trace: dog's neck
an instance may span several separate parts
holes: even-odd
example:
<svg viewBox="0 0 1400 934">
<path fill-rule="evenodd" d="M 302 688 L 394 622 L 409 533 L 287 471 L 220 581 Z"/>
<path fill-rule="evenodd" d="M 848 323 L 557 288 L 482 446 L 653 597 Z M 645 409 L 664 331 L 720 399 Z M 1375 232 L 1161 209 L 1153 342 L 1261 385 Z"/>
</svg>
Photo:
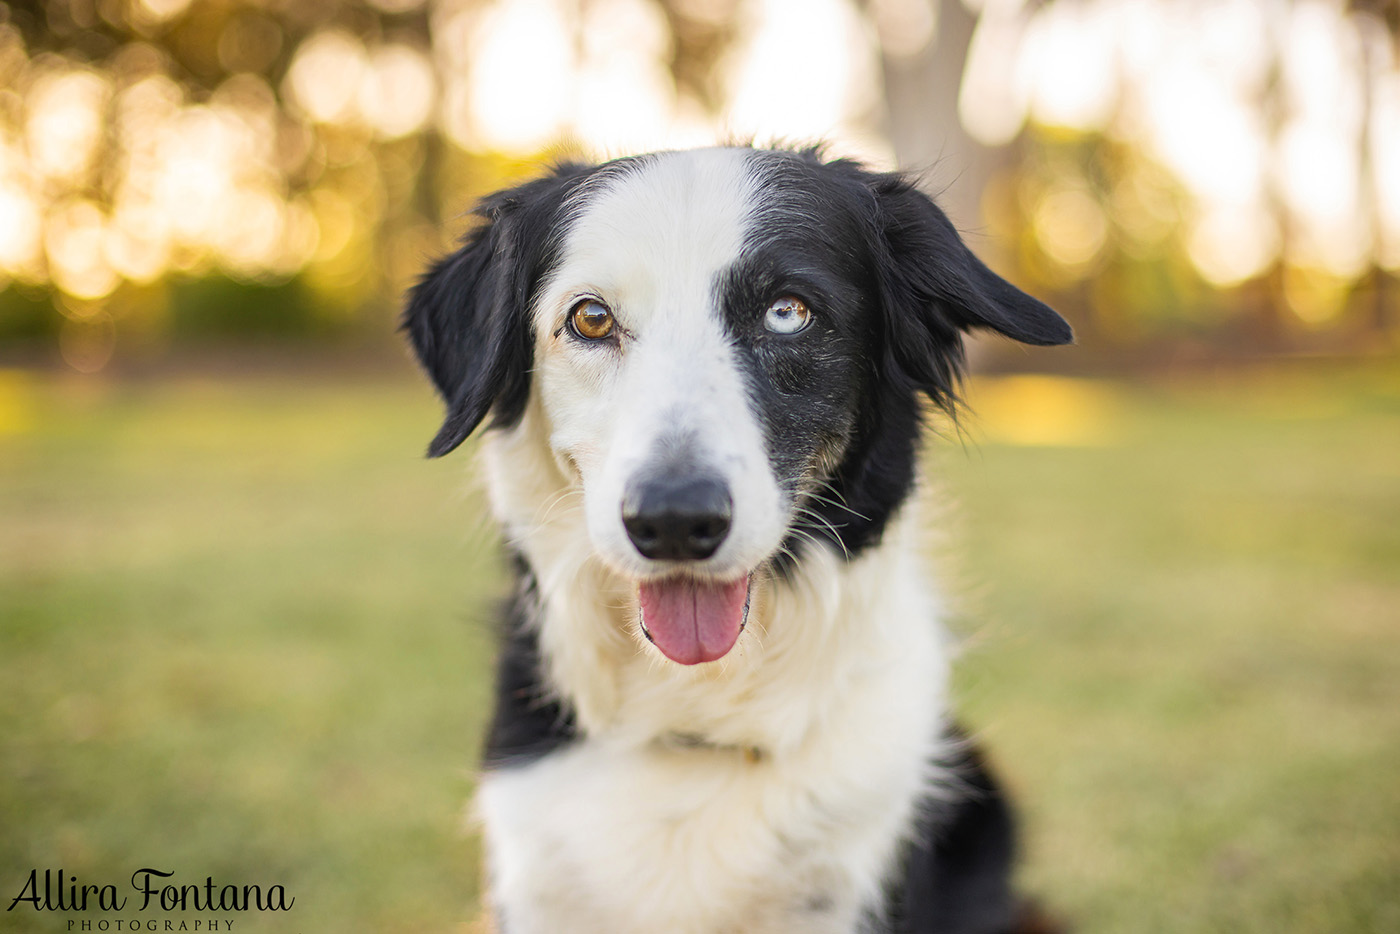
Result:
<svg viewBox="0 0 1400 934">
<path fill-rule="evenodd" d="M 539 596 L 538 638 L 547 686 L 574 711 L 581 732 L 592 739 L 631 746 L 666 745 L 681 735 L 698 749 L 739 750 L 753 760 L 792 753 L 837 729 L 869 730 L 868 711 L 850 709 L 850 698 L 892 694 L 909 703 L 927 703 L 930 719 L 938 717 L 946 674 L 938 608 L 926 589 L 910 502 L 886 530 L 884 540 L 850 560 L 824 545 L 810 545 L 781 580 L 760 570 L 754 577 L 748 625 L 733 650 L 721 661 L 689 668 L 666 661 L 641 643 L 636 586 L 590 555 L 580 484 L 553 458 L 538 410 L 532 410 L 511 430 L 491 433 L 483 448 L 492 505 L 511 546 L 523 556 L 535 577 Z"/>
</svg>

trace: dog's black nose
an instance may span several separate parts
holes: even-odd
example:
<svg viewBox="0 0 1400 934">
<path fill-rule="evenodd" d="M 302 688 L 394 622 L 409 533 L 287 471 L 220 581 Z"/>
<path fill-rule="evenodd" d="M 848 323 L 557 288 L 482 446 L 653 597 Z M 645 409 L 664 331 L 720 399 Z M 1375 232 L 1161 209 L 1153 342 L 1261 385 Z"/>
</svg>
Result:
<svg viewBox="0 0 1400 934">
<path fill-rule="evenodd" d="M 651 477 L 631 485 L 624 496 L 622 507 L 622 519 L 629 538 L 643 556 L 655 560 L 701 560 L 709 557 L 719 548 L 731 526 L 732 501 L 726 485 L 720 480 L 711 476 L 663 476 Z"/>
</svg>

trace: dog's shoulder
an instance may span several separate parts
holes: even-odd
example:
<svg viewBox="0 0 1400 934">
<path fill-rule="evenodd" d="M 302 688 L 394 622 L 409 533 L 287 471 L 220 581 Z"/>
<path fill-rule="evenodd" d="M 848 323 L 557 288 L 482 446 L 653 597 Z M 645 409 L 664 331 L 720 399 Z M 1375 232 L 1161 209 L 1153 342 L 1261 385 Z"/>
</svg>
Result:
<svg viewBox="0 0 1400 934">
<path fill-rule="evenodd" d="M 945 934 L 1056 934 L 1060 929 L 1034 905 L 1013 892 L 1012 873 L 1017 851 L 1016 819 L 1011 806 L 982 751 L 958 726 L 950 728 L 940 766 L 941 786 L 930 794 L 887 893 L 884 918 L 868 928 L 881 934 L 912 934 L 935 931 Z"/>
<path fill-rule="evenodd" d="M 538 639 L 538 585 L 526 562 L 517 556 L 513 562 L 517 585 L 502 611 L 494 713 L 487 735 L 483 759 L 487 768 L 524 764 L 540 758 L 575 740 L 578 732 L 572 709 L 547 686 Z"/>
</svg>

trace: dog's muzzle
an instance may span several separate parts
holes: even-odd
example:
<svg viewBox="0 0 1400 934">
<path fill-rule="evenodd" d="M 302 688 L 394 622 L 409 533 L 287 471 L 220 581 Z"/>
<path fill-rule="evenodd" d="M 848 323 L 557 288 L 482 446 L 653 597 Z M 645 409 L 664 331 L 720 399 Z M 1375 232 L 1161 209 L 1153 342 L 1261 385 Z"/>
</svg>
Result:
<svg viewBox="0 0 1400 934">
<path fill-rule="evenodd" d="M 654 561 L 699 563 L 714 556 L 731 531 L 733 503 L 728 485 L 719 477 L 702 470 L 672 468 L 648 472 L 628 485 L 622 501 L 622 521 L 631 543 L 643 557 Z M 687 665 L 719 660 L 734 646 L 748 616 L 749 579 L 747 573 L 730 580 L 715 580 L 682 572 L 642 580 L 638 586 L 642 633 L 670 660 Z"/>
</svg>

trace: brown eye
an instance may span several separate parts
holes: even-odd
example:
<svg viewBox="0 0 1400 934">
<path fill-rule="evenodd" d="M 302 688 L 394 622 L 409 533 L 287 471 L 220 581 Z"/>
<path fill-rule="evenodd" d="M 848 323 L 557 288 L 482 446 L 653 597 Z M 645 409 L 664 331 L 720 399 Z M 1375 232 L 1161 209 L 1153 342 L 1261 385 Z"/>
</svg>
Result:
<svg viewBox="0 0 1400 934">
<path fill-rule="evenodd" d="M 586 299 L 579 302 L 572 308 L 569 319 L 571 330 L 579 337 L 585 340 L 594 341 L 606 338 L 613 332 L 615 323 L 612 313 L 606 306 L 596 299 Z"/>
<path fill-rule="evenodd" d="M 792 334 L 805 329 L 812 319 L 812 315 L 804 302 L 794 296 L 784 296 L 773 303 L 765 313 L 764 327 L 771 332 L 779 334 Z"/>
</svg>

